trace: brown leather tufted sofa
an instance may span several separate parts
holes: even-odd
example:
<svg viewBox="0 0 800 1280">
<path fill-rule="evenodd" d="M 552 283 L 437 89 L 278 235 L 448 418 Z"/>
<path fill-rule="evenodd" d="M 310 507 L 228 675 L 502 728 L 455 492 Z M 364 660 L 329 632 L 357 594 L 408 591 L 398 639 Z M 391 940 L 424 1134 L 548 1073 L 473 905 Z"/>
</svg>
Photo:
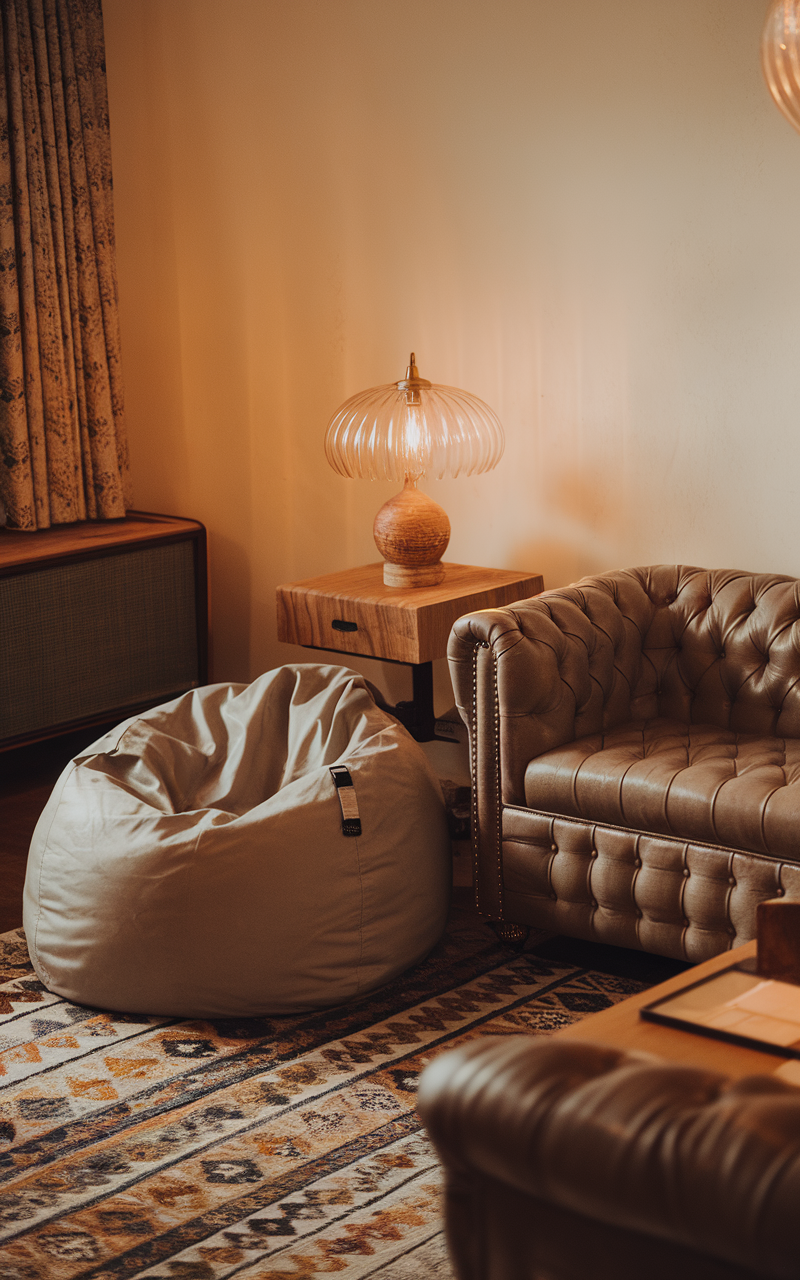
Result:
<svg viewBox="0 0 800 1280">
<path fill-rule="evenodd" d="M 541 926 L 568 935 L 630 947 L 697 962 L 755 936 L 756 903 L 780 895 L 800 899 L 800 582 L 792 577 L 658 565 L 609 573 L 505 607 L 467 615 L 454 624 L 448 657 L 460 713 L 469 727 L 473 778 L 473 831 L 477 904 L 483 914 L 506 925 Z"/>
<path fill-rule="evenodd" d="M 800 1274 L 797 1225 L 800 1200 L 800 1092 L 768 1075 L 732 1082 L 714 1072 L 637 1056 L 587 1043 L 512 1036 L 475 1040 L 434 1060 L 422 1074 L 417 1106 L 445 1167 L 445 1219 L 450 1252 L 458 1280 L 713 1280 L 795 1280 Z"/>
</svg>

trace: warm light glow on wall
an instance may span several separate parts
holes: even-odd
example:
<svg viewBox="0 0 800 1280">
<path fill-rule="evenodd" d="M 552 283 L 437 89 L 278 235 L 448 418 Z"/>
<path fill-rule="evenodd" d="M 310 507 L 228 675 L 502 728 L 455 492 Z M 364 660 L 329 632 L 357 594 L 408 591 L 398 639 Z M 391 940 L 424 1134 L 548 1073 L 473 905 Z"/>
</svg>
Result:
<svg viewBox="0 0 800 1280">
<path fill-rule="evenodd" d="M 348 395 L 400 374 L 412 344 L 431 379 L 475 393 L 498 413 L 506 437 L 504 460 L 494 471 L 436 479 L 435 457 L 421 486 L 447 510 L 453 529 L 447 560 L 543 574 L 548 588 L 612 568 L 669 562 L 799 574 L 800 384 L 796 360 L 800 259 L 792 250 L 800 201 L 800 154 L 765 91 L 756 50 L 769 0 L 569 0 L 411 0 L 400 2 L 295 0 L 103 0 L 126 406 L 137 507 L 200 519 L 209 529 L 215 678 L 239 681 L 310 654 L 277 641 L 275 586 L 375 561 L 374 512 L 400 488 L 404 477 L 362 483 L 331 471 L 321 444 L 326 421 Z M 393 703 L 411 696 L 405 669 L 353 658 Z M 442 660 L 438 709 L 452 705 Z"/>
</svg>

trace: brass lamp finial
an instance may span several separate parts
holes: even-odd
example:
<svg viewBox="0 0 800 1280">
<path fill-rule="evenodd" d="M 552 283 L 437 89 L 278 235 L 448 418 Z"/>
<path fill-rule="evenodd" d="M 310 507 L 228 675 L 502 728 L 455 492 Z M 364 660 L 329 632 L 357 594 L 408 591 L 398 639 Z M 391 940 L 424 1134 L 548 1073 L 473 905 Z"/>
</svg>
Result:
<svg viewBox="0 0 800 1280">
<path fill-rule="evenodd" d="M 412 394 L 407 394 L 407 403 L 419 403 L 419 398 L 413 394 L 422 389 L 428 389 L 432 386 L 431 382 L 420 377 L 415 360 L 415 355 L 412 351 L 406 372 L 405 379 L 401 380 L 396 383 L 397 388 Z"/>
</svg>

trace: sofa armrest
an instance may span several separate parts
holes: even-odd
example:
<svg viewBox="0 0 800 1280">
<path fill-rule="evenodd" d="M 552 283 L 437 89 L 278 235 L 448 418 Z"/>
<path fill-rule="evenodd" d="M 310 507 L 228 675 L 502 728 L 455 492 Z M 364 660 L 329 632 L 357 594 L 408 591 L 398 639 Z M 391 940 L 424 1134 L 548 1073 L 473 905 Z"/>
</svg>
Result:
<svg viewBox="0 0 800 1280">
<path fill-rule="evenodd" d="M 585 735 L 603 731 L 631 717 L 631 690 L 638 678 L 642 660 L 641 635 L 608 594 L 588 596 L 577 585 L 497 609 L 466 615 L 454 623 L 448 649 L 449 666 L 460 713 L 468 725 L 476 725 L 478 734 L 495 718 L 484 713 L 491 708 L 478 705 L 481 664 L 495 669 L 487 688 L 498 718 L 503 803 L 524 804 L 524 771 L 531 758 Z"/>
<path fill-rule="evenodd" d="M 448 648 L 448 660 L 459 712 L 477 739 L 498 732 L 504 802 L 524 804 L 524 770 L 530 758 L 573 739 L 577 698 L 585 699 L 590 692 L 588 654 L 585 646 L 573 647 L 534 598 L 503 609 L 488 610 L 462 617 L 453 625 Z M 560 674 L 566 658 L 571 669 Z"/>
<path fill-rule="evenodd" d="M 800 1094 L 792 1087 L 767 1076 L 732 1082 L 714 1072 L 633 1055 L 587 1043 L 519 1037 L 480 1039 L 434 1060 L 422 1074 L 417 1108 L 455 1186 L 463 1189 L 465 1179 L 490 1178 L 538 1200 L 612 1226 L 669 1241 L 772 1277 L 797 1276 L 796 1212 L 800 1193 Z"/>
<path fill-rule="evenodd" d="M 607 592 L 586 596 L 579 584 L 503 607 L 466 615 L 453 624 L 447 656 L 459 711 L 468 727 L 473 785 L 472 815 L 476 897 L 482 914 L 502 918 L 502 865 L 500 818 L 502 804 L 525 805 L 524 779 L 526 767 L 532 758 L 584 735 L 599 732 L 630 717 L 630 695 L 641 666 L 641 634 Z"/>
</svg>

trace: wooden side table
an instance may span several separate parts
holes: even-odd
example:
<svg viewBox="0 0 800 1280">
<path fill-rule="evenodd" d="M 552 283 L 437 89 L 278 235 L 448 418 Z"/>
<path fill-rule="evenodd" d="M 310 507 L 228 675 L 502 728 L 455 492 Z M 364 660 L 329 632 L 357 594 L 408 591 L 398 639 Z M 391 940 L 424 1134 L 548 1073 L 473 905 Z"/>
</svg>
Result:
<svg viewBox="0 0 800 1280">
<path fill-rule="evenodd" d="M 544 589 L 541 575 L 445 563 L 445 579 L 434 586 L 409 589 L 388 587 L 384 583 L 382 562 L 277 587 L 278 639 L 285 642 L 345 654 L 354 654 L 412 666 L 413 702 L 399 704 L 396 714 L 419 742 L 435 738 L 434 725 L 432 660 L 446 656 L 448 637 L 455 619 L 471 611 L 500 607 L 537 594 Z"/>
</svg>

